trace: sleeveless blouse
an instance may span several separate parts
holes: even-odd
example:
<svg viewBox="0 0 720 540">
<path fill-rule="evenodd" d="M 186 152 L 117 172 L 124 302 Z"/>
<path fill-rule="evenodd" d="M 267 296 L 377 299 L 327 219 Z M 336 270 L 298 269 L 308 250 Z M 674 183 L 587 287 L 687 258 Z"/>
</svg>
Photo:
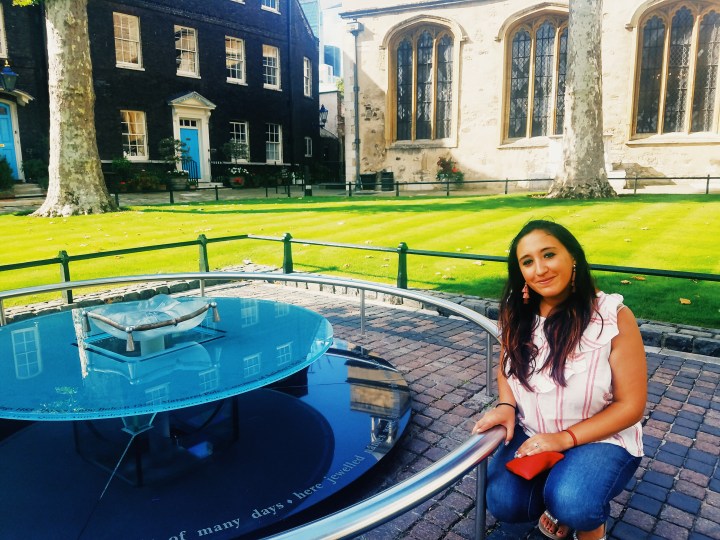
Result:
<svg viewBox="0 0 720 540">
<path fill-rule="evenodd" d="M 550 376 L 550 367 L 530 374 L 529 383 L 533 391 L 529 391 L 513 376 L 507 379 L 517 403 L 518 420 L 525 433 L 531 436 L 537 433 L 555 433 L 571 427 L 605 409 L 613 401 L 612 376 L 609 360 L 612 339 L 619 334 L 617 323 L 617 312 L 624 307 L 622 295 L 598 292 L 596 303 L 596 309 L 573 355 L 566 362 L 565 371 L 566 387 L 559 386 Z M 639 422 L 600 442 L 623 446 L 632 456 L 643 457 L 642 428 Z M 543 327 L 546 318 L 537 316 L 532 337 L 538 352 L 535 365 L 540 370 L 550 353 Z"/>
</svg>

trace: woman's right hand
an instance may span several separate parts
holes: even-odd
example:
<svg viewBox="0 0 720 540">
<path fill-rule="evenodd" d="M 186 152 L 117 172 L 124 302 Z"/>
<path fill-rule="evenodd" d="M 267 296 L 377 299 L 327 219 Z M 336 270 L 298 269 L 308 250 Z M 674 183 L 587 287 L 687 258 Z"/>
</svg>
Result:
<svg viewBox="0 0 720 540">
<path fill-rule="evenodd" d="M 493 409 L 488 412 L 479 420 L 475 424 L 472 430 L 472 434 L 477 434 L 482 433 L 495 426 L 500 425 L 506 427 L 506 436 L 505 445 L 509 444 L 513 437 L 516 420 L 515 411 L 512 407 L 505 406 L 501 406 Z"/>
</svg>

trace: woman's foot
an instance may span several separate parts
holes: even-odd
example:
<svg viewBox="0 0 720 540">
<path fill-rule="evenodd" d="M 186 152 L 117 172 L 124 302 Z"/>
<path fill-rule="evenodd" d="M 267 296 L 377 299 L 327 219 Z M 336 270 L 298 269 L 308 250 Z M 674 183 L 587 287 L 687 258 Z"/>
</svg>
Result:
<svg viewBox="0 0 720 540">
<path fill-rule="evenodd" d="M 545 511 L 540 518 L 538 525 L 539 531 L 545 536 L 554 540 L 562 540 L 570 537 L 570 528 L 565 525 L 559 524 L 557 519 L 552 516 L 548 511 Z"/>
<path fill-rule="evenodd" d="M 575 531 L 573 534 L 573 540 L 607 540 L 606 531 L 606 524 L 603 524 L 596 529 L 592 531 Z"/>
</svg>

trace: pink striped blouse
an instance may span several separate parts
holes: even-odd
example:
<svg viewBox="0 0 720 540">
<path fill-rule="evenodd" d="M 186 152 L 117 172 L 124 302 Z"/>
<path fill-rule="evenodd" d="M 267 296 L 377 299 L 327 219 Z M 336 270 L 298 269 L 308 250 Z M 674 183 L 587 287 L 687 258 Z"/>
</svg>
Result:
<svg viewBox="0 0 720 540">
<path fill-rule="evenodd" d="M 528 435 L 560 432 L 596 414 L 612 402 L 612 376 L 609 360 L 612 338 L 618 335 L 617 312 L 624 307 L 622 295 L 598 292 L 596 306 L 602 318 L 594 314 L 574 355 L 567 361 L 565 371 L 566 387 L 559 386 L 549 377 L 549 368 L 533 373 L 529 380 L 532 392 L 523 387 L 515 377 L 507 377 L 518 407 L 519 422 Z M 642 425 L 638 423 L 600 442 L 615 444 L 624 447 L 632 456 L 643 456 Z M 542 366 L 550 353 L 542 326 L 545 319 L 538 316 L 532 338 L 538 349 L 536 366 Z"/>
</svg>

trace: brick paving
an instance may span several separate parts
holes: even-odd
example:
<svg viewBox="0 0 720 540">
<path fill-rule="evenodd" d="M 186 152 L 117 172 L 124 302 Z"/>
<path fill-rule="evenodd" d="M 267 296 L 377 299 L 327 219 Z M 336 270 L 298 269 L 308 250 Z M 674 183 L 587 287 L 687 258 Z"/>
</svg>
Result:
<svg viewBox="0 0 720 540">
<path fill-rule="evenodd" d="M 254 284 L 242 287 L 221 286 L 209 294 L 249 296 L 294 302 L 322 313 L 332 323 L 336 337 L 363 346 L 391 362 L 402 371 L 412 390 L 413 413 L 410 425 L 394 451 L 376 466 L 372 480 L 361 481 L 356 494 L 365 498 L 415 474 L 465 441 L 474 420 L 491 401 L 485 395 L 485 335 L 469 323 L 423 310 L 368 301 L 365 336 L 360 334 L 359 303 L 356 298 L 305 290 L 303 283 L 289 291 L 287 286 Z M 611 519 L 608 525 L 609 539 L 720 540 L 720 362 L 715 358 L 647 347 L 649 392 L 644 425 L 645 456 L 634 478 L 611 504 Z M 421 506 L 362 536 L 362 540 L 456 540 L 473 538 L 475 477 L 474 471 Z M 488 514 L 488 539 L 543 539 L 533 524 L 501 524 Z"/>
</svg>

